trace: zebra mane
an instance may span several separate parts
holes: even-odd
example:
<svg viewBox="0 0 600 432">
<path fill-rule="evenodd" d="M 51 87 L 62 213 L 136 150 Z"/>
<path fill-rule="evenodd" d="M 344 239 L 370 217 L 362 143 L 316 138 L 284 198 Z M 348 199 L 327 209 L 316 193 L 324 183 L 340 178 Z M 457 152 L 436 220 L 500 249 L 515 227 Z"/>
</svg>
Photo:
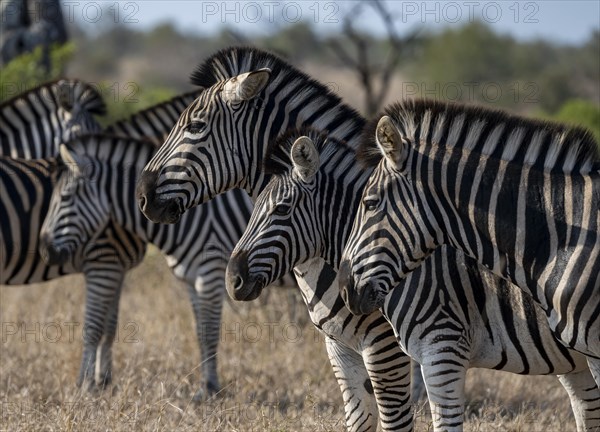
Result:
<svg viewBox="0 0 600 432">
<path fill-rule="evenodd" d="M 132 123 L 134 124 L 138 122 L 138 119 L 146 119 L 151 115 L 156 113 L 159 121 L 161 120 L 160 111 L 167 110 L 175 104 L 179 102 L 188 105 L 202 93 L 202 89 L 197 89 L 176 96 L 170 99 L 154 105 L 123 118 L 115 121 L 104 128 L 104 134 L 112 135 L 116 133 L 114 132 L 126 128 L 127 125 Z M 180 113 L 177 113 L 174 117 L 175 121 L 179 118 Z M 163 136 L 160 139 L 162 145 Z M 174 122 L 172 126 L 176 125 Z"/>
<path fill-rule="evenodd" d="M 354 152 L 354 150 L 345 143 L 333 137 L 329 136 L 327 131 L 323 131 L 308 127 L 302 127 L 295 129 L 290 129 L 280 135 L 275 139 L 269 143 L 263 163 L 263 171 L 269 175 L 285 175 L 293 170 L 293 163 L 291 159 L 291 149 L 296 139 L 302 136 L 307 136 L 312 140 L 320 156 L 322 162 L 330 159 L 331 155 L 340 151 L 347 151 Z"/>
<path fill-rule="evenodd" d="M 208 88 L 219 82 L 223 81 L 243 73 L 267 67 L 271 69 L 272 73 L 277 73 L 283 70 L 295 69 L 276 55 L 269 52 L 246 46 L 239 47 L 229 47 L 218 51 L 203 61 L 191 75 L 190 79 L 192 84 L 199 86 L 203 88 Z M 302 72 L 295 71 L 304 75 Z"/>
<path fill-rule="evenodd" d="M 390 116 L 402 135 L 408 138 L 409 143 L 417 146 L 426 143 L 437 146 L 458 147 L 487 156 L 547 170 L 586 173 L 600 168 L 600 148 L 590 132 L 583 128 L 558 123 L 527 118 L 502 111 L 475 105 L 456 104 L 424 99 L 414 99 L 393 104 L 384 109 L 384 115 Z M 375 130 L 378 119 L 365 127 L 358 154 L 359 159 L 364 166 L 373 166 L 382 158 L 375 141 Z"/>
<path fill-rule="evenodd" d="M 103 133 L 93 133 L 80 136 L 71 140 L 66 143 L 67 148 L 75 154 L 90 157 L 100 162 L 112 165 L 117 165 L 129 168 L 134 166 L 139 171 L 143 168 L 153 155 L 156 150 L 154 143 L 150 140 L 111 135 Z"/>
<path fill-rule="evenodd" d="M 65 78 L 43 83 L 0 103 L 0 111 L 7 106 L 15 104 L 19 100 L 34 98 L 36 97 L 42 99 L 50 97 L 57 106 L 64 104 L 60 99 L 60 87 L 66 85 L 72 88 L 73 92 L 69 95 L 71 103 L 77 101 L 88 111 L 93 114 L 102 115 L 106 114 L 106 105 L 101 95 L 94 86 L 78 79 L 63 79 Z"/>
<path fill-rule="evenodd" d="M 306 96 L 315 98 L 326 99 L 328 106 L 339 106 L 344 113 L 344 117 L 355 120 L 364 121 L 358 112 L 346 104 L 342 100 L 334 91 L 295 67 L 291 65 L 276 55 L 270 52 L 251 47 L 230 47 L 221 50 L 211 56 L 198 66 L 191 76 L 191 83 L 204 88 L 208 88 L 219 82 L 227 80 L 240 74 L 263 68 L 270 68 L 272 77 L 280 77 L 280 82 L 290 83 L 299 81 L 303 84 L 301 92 Z M 307 96 L 306 92 L 311 92 Z"/>
</svg>

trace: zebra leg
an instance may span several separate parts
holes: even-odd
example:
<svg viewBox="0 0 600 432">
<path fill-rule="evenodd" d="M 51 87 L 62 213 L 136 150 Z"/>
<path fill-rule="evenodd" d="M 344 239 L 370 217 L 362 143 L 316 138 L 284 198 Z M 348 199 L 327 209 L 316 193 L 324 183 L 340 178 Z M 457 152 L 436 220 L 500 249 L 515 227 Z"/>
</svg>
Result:
<svg viewBox="0 0 600 432">
<path fill-rule="evenodd" d="M 97 351 L 94 379 L 97 386 L 103 389 L 110 384 L 112 380 L 112 348 L 116 335 L 118 324 L 118 318 L 119 306 L 122 284 L 122 278 L 118 285 L 118 289 L 114 296 L 112 304 L 108 313 L 104 332 Z M 126 338 L 130 338 L 132 335 L 122 335 Z"/>
<path fill-rule="evenodd" d="M 89 389 L 93 388 L 95 384 L 96 366 L 96 357 L 98 348 L 106 330 L 109 317 L 118 312 L 118 304 L 124 273 L 123 268 L 106 262 L 99 266 L 96 262 L 85 266 L 84 271 L 86 283 L 86 300 L 83 330 L 83 350 L 82 363 L 76 385 Z M 106 366 L 99 368 L 110 376 L 110 361 Z M 112 347 L 112 339 L 107 344 Z M 110 348 L 107 355 L 111 354 Z"/>
<path fill-rule="evenodd" d="M 372 384 L 361 355 L 346 346 L 339 343 L 333 339 L 325 337 L 326 347 L 335 376 L 342 392 L 347 430 L 351 432 L 368 431 L 376 432 L 378 423 L 378 412 L 376 400 L 373 394 Z"/>
<path fill-rule="evenodd" d="M 217 371 L 217 353 L 220 336 L 222 307 L 225 293 L 224 279 L 225 269 L 212 270 L 211 276 L 198 277 L 195 282 L 195 286 L 187 284 L 196 324 L 196 333 L 200 349 L 201 367 L 202 376 L 199 390 L 195 393 L 193 400 L 198 402 L 216 395 L 220 390 L 220 386 Z"/>
<path fill-rule="evenodd" d="M 444 358 L 425 358 L 421 365 L 423 376 L 427 390 L 432 418 L 435 432 L 462 432 L 464 419 L 464 404 L 465 400 L 464 393 L 465 381 L 467 366 L 460 358 L 456 358 L 448 359 L 446 352 Z"/>
<path fill-rule="evenodd" d="M 587 368 L 586 370 L 580 371 L 558 376 L 559 380 L 568 393 L 575 418 L 578 432 L 600 431 L 600 391 L 594 381 L 590 372 Z"/>
<path fill-rule="evenodd" d="M 422 373 L 421 366 L 418 362 L 413 360 L 411 364 L 412 364 L 411 380 L 411 402 L 413 405 L 425 400 L 427 396 L 425 384 Z"/>
<path fill-rule="evenodd" d="M 411 360 L 401 349 L 391 329 L 388 336 L 375 341 L 370 341 L 363 351 L 363 360 L 372 384 L 372 390 L 376 398 L 380 421 L 383 431 L 413 431 L 413 415 L 411 401 Z M 390 346 L 395 347 L 390 350 Z"/>
</svg>

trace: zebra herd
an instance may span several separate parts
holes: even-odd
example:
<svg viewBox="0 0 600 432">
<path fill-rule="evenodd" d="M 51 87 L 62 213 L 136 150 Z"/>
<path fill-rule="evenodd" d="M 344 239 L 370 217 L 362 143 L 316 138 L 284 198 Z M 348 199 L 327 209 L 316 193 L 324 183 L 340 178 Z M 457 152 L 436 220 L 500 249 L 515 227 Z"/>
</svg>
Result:
<svg viewBox="0 0 600 432">
<path fill-rule="evenodd" d="M 119 299 L 124 273 L 141 262 L 148 242 L 160 248 L 175 276 L 187 283 L 201 352 L 202 378 L 196 399 L 219 393 L 216 365 L 220 318 L 225 289 L 234 300 L 254 300 L 268 286 L 293 272 L 314 325 L 325 335 L 326 348 L 343 397 L 348 431 L 413 431 L 411 384 L 424 379 L 435 431 L 461 431 L 464 420 L 466 370 L 477 367 L 534 375 L 556 374 L 569 395 L 578 431 L 600 431 L 600 156 L 597 144 L 586 131 L 522 118 L 487 109 L 422 100 L 397 103 L 369 123 L 322 84 L 272 54 L 257 49 L 235 47 L 216 52 L 191 75 L 199 89 L 148 109 L 102 130 L 94 118 L 105 110 L 99 94 L 80 80 L 64 80 L 41 86 L 0 106 L 1 174 L 0 284 L 33 283 L 80 271 L 86 277 L 86 336 L 78 383 L 103 387 L 111 380 L 111 347 L 117 324 Z"/>
</svg>

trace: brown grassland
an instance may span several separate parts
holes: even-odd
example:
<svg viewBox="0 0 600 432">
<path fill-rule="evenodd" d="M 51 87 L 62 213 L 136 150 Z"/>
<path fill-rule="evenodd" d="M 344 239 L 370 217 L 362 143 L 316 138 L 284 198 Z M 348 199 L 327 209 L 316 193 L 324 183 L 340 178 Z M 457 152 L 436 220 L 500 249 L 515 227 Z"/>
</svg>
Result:
<svg viewBox="0 0 600 432">
<path fill-rule="evenodd" d="M 294 289 L 271 289 L 265 299 L 246 304 L 226 302 L 219 355 L 219 371 L 223 390 L 220 397 L 198 405 L 191 401 L 199 379 L 199 355 L 193 329 L 193 319 L 185 288 L 172 276 L 160 254 L 152 249 L 143 264 L 128 275 L 120 306 L 119 338 L 114 347 L 113 385 L 103 392 L 85 393 L 76 388 L 75 382 L 81 354 L 81 324 L 84 293 L 81 276 L 73 276 L 33 286 L 5 287 L 0 288 L 0 313 L 2 324 L 2 344 L 0 352 L 0 431 L 339 431 L 344 430 L 341 396 L 329 364 L 322 337 L 312 327 L 298 292 Z M 566 394 L 555 377 L 526 377 L 491 371 L 471 370 L 467 382 L 467 431 L 559 432 L 576 430 Z M 418 431 L 431 431 L 430 416 L 421 404 L 415 410 Z"/>
</svg>

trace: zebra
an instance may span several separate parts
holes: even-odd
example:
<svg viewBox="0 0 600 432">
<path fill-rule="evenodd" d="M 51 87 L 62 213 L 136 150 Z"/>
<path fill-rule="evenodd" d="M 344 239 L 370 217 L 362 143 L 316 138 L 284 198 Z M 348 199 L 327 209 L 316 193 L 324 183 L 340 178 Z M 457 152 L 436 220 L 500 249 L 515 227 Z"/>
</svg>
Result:
<svg viewBox="0 0 600 432">
<path fill-rule="evenodd" d="M 199 98 L 186 109 L 166 140 L 142 172 L 137 190 L 139 207 L 150 220 L 161 223 L 172 223 L 179 220 L 183 211 L 236 187 L 244 188 L 254 201 L 269 179 L 261 167 L 268 142 L 287 129 L 305 124 L 331 131 L 333 135 L 356 145 L 365 120 L 324 86 L 272 54 L 252 48 L 235 47 L 220 51 L 205 61 L 192 76 L 192 82 L 204 89 Z M 410 359 L 400 350 L 390 325 L 379 312 L 358 320 L 344 306 L 337 287 L 337 273 L 323 260 L 318 258 L 297 266 L 294 270 L 313 324 L 325 335 L 327 351 L 344 398 L 348 430 L 376 429 L 378 415 L 372 404 L 374 392 L 379 405 L 379 417 L 385 430 L 412 429 L 412 415 L 409 400 Z M 251 300 L 254 296 L 234 297 L 239 300 Z M 400 373 L 389 375 L 392 370 Z"/>
<path fill-rule="evenodd" d="M 61 178 L 53 196 L 51 208 L 42 231 L 52 237 L 52 245 L 67 245 L 74 236 L 81 243 L 89 242 L 103 227 L 87 215 L 100 215 L 99 219 L 104 222 L 112 219 L 115 223 L 155 244 L 167 255 L 169 264 L 180 278 L 185 278 L 193 291 L 193 287 L 204 279 L 219 286 L 203 290 L 213 298 L 203 303 L 212 306 L 205 309 L 200 316 L 208 317 L 208 324 L 219 323 L 225 271 L 230 252 L 241 236 L 252 211 L 252 205 L 246 193 L 240 190 L 234 190 L 185 213 L 179 223 L 171 225 L 155 224 L 147 220 L 139 213 L 135 201 L 130 199 L 134 191 L 133 180 L 154 153 L 155 147 L 148 143 L 100 136 L 89 136 L 70 142 L 60 150 L 62 162 L 67 169 Z M 95 177 L 104 180 L 91 182 L 78 181 L 83 175 L 79 167 L 83 167 Z M 225 227 L 222 221 L 228 217 L 235 223 L 230 227 Z M 345 388 L 348 398 L 360 397 Z M 205 371 L 205 375 L 218 378 L 215 371 Z M 115 183 L 128 185 L 124 188 L 110 187 Z M 345 379 L 345 369 L 339 371 L 339 379 Z M 380 345 L 384 347 L 390 341 L 383 337 Z M 212 350 L 216 354 L 216 339 Z M 364 389 L 365 381 L 359 383 Z"/>
<path fill-rule="evenodd" d="M 389 106 L 371 134 L 363 141 L 363 159 L 371 166 L 378 164 L 363 194 L 363 200 L 344 254 L 342 288 L 347 305 L 354 312 L 368 312 L 381 304 L 386 293 L 439 246 L 445 244 L 455 247 L 520 288 L 540 305 L 555 336 L 566 346 L 585 354 L 596 383 L 600 385 L 600 185 L 600 153 L 592 136 L 585 130 L 520 117 L 481 107 L 421 100 L 409 100 Z"/>
<path fill-rule="evenodd" d="M 86 284 L 86 301 L 83 330 L 83 352 L 77 384 L 90 388 L 94 386 L 105 387 L 110 381 L 112 376 L 111 351 L 117 328 L 118 301 L 125 271 L 142 261 L 146 245 L 134 239 L 129 240 L 118 228 L 110 225 L 96 243 L 82 246 L 70 261 L 57 265 L 54 256 L 44 257 L 38 252 L 42 242 L 39 235 L 43 220 L 46 214 L 56 177 L 55 173 L 56 163 L 55 159 L 27 160 L 0 156 L 0 217 L 3 222 L 0 228 L 0 285 L 18 285 L 42 282 L 65 275 L 80 272 L 84 273 Z"/>
<path fill-rule="evenodd" d="M 105 114 L 106 108 L 101 96 L 94 86 L 76 79 L 62 79 L 40 85 L 24 93 L 18 95 L 0 104 L 0 155 L 31 159 L 54 157 L 57 153 L 59 144 L 84 133 L 98 131 L 102 128 L 93 116 Z"/>
<path fill-rule="evenodd" d="M 527 295 L 510 283 L 494 275 L 474 260 L 451 247 L 444 246 L 437 249 L 386 298 L 382 310 L 392 326 L 403 350 L 421 364 L 436 431 L 462 431 L 464 404 L 464 386 L 467 369 L 471 367 L 488 368 L 524 374 L 557 374 L 569 395 L 579 431 L 600 430 L 600 390 L 595 386 L 584 355 L 564 347 L 553 337 L 542 309 Z M 273 175 L 270 182 L 260 194 L 245 232 L 233 251 L 227 270 L 227 288 L 232 296 L 240 296 L 235 291 L 244 290 L 243 296 L 251 295 L 294 266 L 316 257 L 324 258 L 337 272 L 353 221 L 352 216 L 359 206 L 362 191 L 372 170 L 361 168 L 356 161 L 356 151 L 323 132 L 308 128 L 287 131 L 270 144 L 264 162 L 264 171 Z"/>
<path fill-rule="evenodd" d="M 141 262 L 146 251 L 146 242 L 139 237 L 111 223 L 105 235 L 99 235 L 94 244 L 82 245 L 70 262 L 66 262 L 60 251 L 52 251 L 55 255 L 48 255 L 48 249 L 42 248 L 46 254 L 42 256 L 37 252 L 40 248 L 39 233 L 43 219 L 47 211 L 55 178 L 51 175 L 52 161 L 19 162 L 3 159 L 2 186 L 10 182 L 11 191 L 30 190 L 36 205 L 28 211 L 23 208 L 20 193 L 3 194 L 3 210 L 7 210 L 11 223 L 3 225 L 2 237 L 11 241 L 8 245 L 3 241 L 1 274 L 0 283 L 9 285 L 41 282 L 67 274 L 83 272 L 86 280 L 86 308 L 83 333 L 85 337 L 82 363 L 77 381 L 78 385 L 105 387 L 112 379 L 112 345 L 117 327 L 119 297 L 125 272 Z M 58 154 L 58 144 L 86 131 L 101 131 L 101 126 L 95 122 L 93 114 L 103 114 L 105 110 L 102 99 L 93 86 L 77 80 L 60 80 L 37 87 L 2 104 L 1 116 L 2 150 L 9 152 L 7 156 L 40 158 Z M 191 92 L 152 107 L 109 126 L 105 132 L 142 136 L 157 143 L 164 139 L 182 111 L 196 97 L 198 92 Z M 216 371 L 216 361 L 209 348 L 204 348 L 198 333 L 203 359 L 203 369 Z M 195 292 L 192 301 L 197 320 L 204 301 Z M 207 387 L 212 389 L 219 384 L 214 385 L 202 385 L 194 398 L 201 398 Z M 48 238 L 42 238 L 41 243 L 48 242 Z M 16 172 L 16 177 L 7 173 Z M 18 183 L 22 189 L 14 187 Z"/>
<path fill-rule="evenodd" d="M 18 285 L 42 282 L 68 274 L 81 272 L 85 275 L 86 299 L 83 328 L 83 351 L 77 384 L 91 388 L 97 385 L 103 387 L 110 382 L 112 375 L 112 345 L 117 327 L 118 302 L 125 271 L 142 261 L 146 245 L 122 235 L 117 227 L 111 227 L 92 245 L 82 246 L 75 259 L 61 266 L 47 264 L 44 259 L 53 259 L 38 254 L 40 242 L 39 233 L 49 202 L 55 178 L 52 171 L 56 164 L 51 160 L 26 160 L 18 158 L 47 158 L 57 154 L 59 142 L 86 132 L 100 131 L 101 127 L 94 118 L 94 114 L 104 115 L 105 106 L 101 96 L 92 85 L 75 79 L 63 79 L 41 85 L 0 104 L 0 191 L 2 225 L 0 229 L 0 285 Z"/>
<path fill-rule="evenodd" d="M 192 400 L 200 401 L 220 393 L 220 386 L 217 371 L 217 354 L 220 337 L 220 319 L 222 307 L 222 297 L 225 293 L 224 268 L 226 264 L 221 261 L 221 257 L 228 256 L 236 241 L 224 244 L 215 256 L 215 239 L 226 237 L 238 240 L 245 227 L 246 222 L 241 220 L 237 215 L 250 216 L 252 205 L 247 196 L 239 191 L 233 191 L 215 199 L 205 210 L 196 212 L 196 217 L 205 228 L 198 231 L 193 245 L 186 251 L 179 249 L 162 251 L 175 261 L 171 262 L 175 275 L 186 282 L 195 318 L 197 339 L 200 349 L 202 380 Z M 125 119 L 120 120 L 106 127 L 102 134 L 120 136 L 150 141 L 157 147 L 162 143 L 184 109 L 200 95 L 201 90 L 195 90 L 183 94 L 144 110 L 140 111 Z M 275 283 L 280 286 L 290 286 L 296 284 L 295 278 L 290 274 Z M 140 236 L 159 245 L 165 241 L 155 235 Z M 211 265 L 207 258 L 213 254 L 216 262 Z M 137 227 L 136 231 L 129 234 L 139 236 Z M 176 236 L 178 231 L 174 229 L 171 235 Z M 56 219 L 53 223 L 59 223 Z"/>
<path fill-rule="evenodd" d="M 163 142 L 181 114 L 189 104 L 199 97 L 201 90 L 194 90 L 177 96 L 146 109 L 140 111 L 124 119 L 119 120 L 107 126 L 102 132 L 107 135 L 120 136 L 152 141 L 156 147 L 160 146 Z M 64 143 L 69 140 L 63 140 Z"/>
</svg>

